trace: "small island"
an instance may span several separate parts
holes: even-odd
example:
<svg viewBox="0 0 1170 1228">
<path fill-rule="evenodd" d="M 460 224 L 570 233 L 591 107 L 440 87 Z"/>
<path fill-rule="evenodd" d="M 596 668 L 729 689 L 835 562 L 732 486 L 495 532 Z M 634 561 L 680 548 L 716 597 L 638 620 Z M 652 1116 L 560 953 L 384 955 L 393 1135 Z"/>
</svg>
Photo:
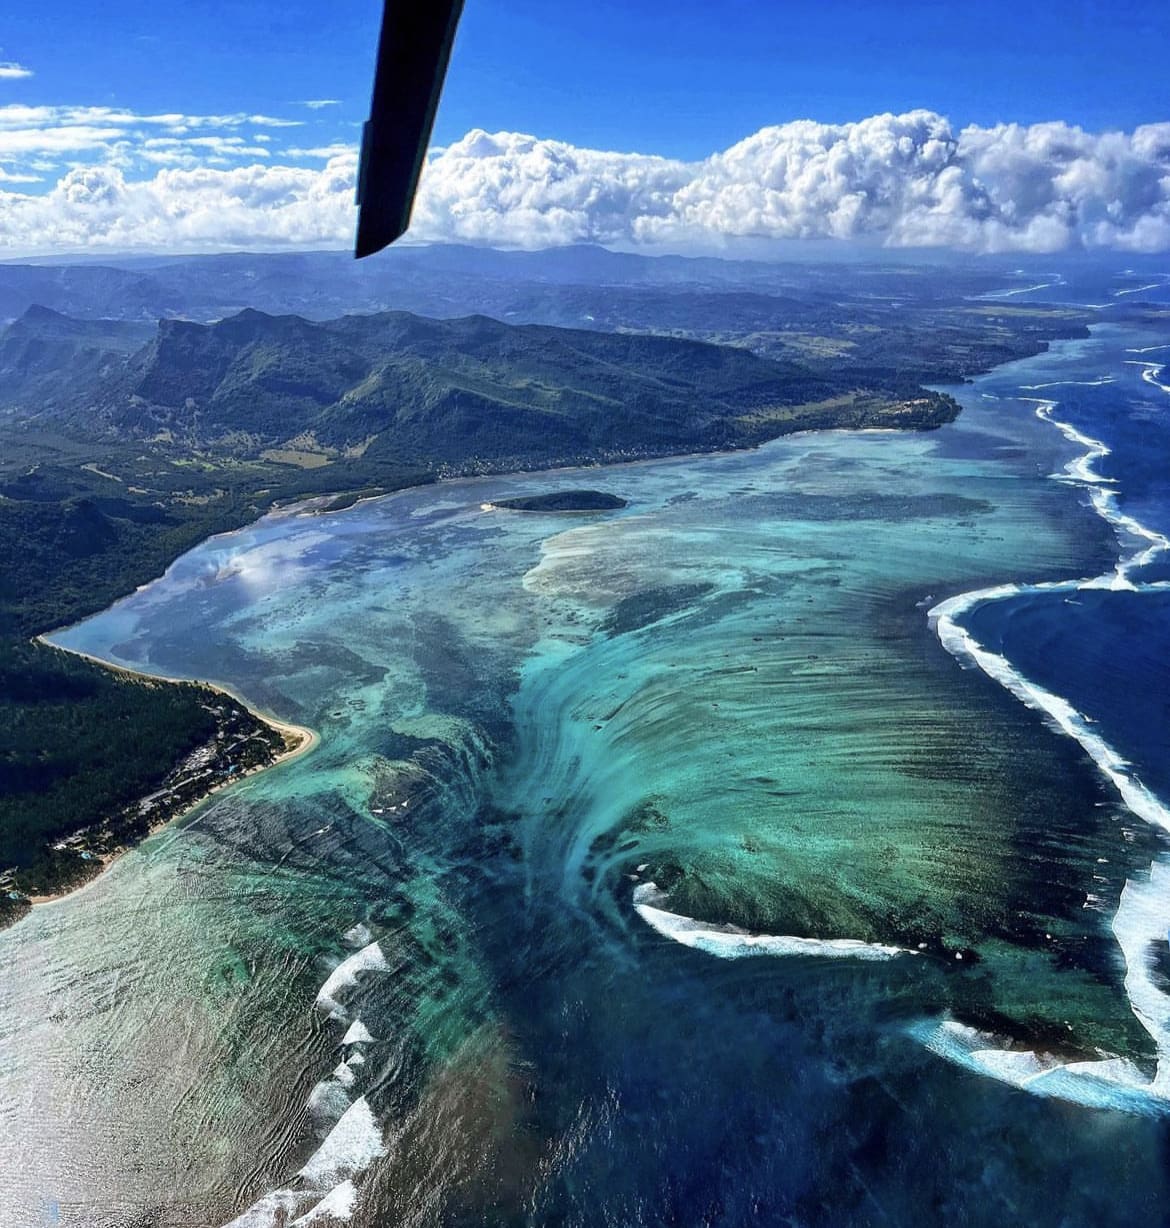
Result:
<svg viewBox="0 0 1170 1228">
<path fill-rule="evenodd" d="M 485 505 L 487 508 L 528 512 L 593 512 L 619 509 L 628 506 L 628 501 L 610 493 L 586 489 L 555 492 L 497 500 Z"/>
</svg>

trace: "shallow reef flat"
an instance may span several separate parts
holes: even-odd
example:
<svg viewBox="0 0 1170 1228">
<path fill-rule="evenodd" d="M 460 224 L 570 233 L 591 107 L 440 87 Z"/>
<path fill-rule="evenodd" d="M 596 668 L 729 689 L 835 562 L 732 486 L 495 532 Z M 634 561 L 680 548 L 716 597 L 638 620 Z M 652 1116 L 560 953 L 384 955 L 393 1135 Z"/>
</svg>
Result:
<svg viewBox="0 0 1170 1228">
<path fill-rule="evenodd" d="M 25 974 L 0 992 L 4 1132 L 0 1137 L 0 1197 L 31 1217 L 51 1203 L 66 1226 L 145 1209 L 167 1225 L 312 1223 L 348 1215 L 354 1224 L 750 1222 L 1058 1223 L 1128 1224 L 1166 1194 L 1160 1121 L 1069 1109 L 938 1059 L 919 1033 L 945 1019 L 1069 1057 L 1104 1050 L 1148 1066 L 1150 1039 L 1133 1019 L 1105 906 L 1151 857 L 1155 836 L 1129 822 L 1079 751 L 977 669 L 965 669 L 938 643 L 926 611 L 949 596 L 994 584 L 1100 573 L 1117 553 L 1109 527 L 1050 475 L 1074 452 L 1015 392 L 1077 357 L 1071 344 L 964 388 L 962 418 L 930 435 L 835 432 L 794 436 L 749 452 L 544 475 L 469 480 L 404 492 L 326 516 L 290 509 L 189 552 L 159 581 L 57 639 L 64 645 L 147 671 L 228 682 L 252 702 L 321 733 L 314 754 L 233 788 L 125 857 L 83 895 L 30 917 L 0 937 Z M 622 509 L 520 516 L 492 507 L 540 491 L 597 486 L 628 502 Z"/>
</svg>

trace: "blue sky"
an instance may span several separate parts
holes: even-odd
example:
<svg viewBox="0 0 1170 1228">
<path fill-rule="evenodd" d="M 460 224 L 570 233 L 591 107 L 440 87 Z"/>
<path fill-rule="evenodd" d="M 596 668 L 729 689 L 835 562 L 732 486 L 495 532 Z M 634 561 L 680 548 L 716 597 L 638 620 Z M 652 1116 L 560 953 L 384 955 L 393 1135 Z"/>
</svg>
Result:
<svg viewBox="0 0 1170 1228">
<path fill-rule="evenodd" d="M 669 234 L 758 235 L 849 237 L 858 227 L 872 238 L 1053 250 L 1062 242 L 1116 242 L 1151 251 L 1170 233 L 1170 201 L 1151 200 L 1167 156 L 1160 139 L 1084 150 L 1036 129 L 1023 152 L 962 137 L 963 129 L 1062 122 L 1096 134 L 1170 120 L 1166 75 L 1170 3 L 1084 0 L 973 0 L 949 5 L 912 0 L 580 0 L 468 0 L 434 140 L 458 153 L 430 169 L 429 236 L 526 243 L 587 238 L 634 243 L 661 238 L 665 193 L 676 197 Z M 332 242 L 350 223 L 340 202 L 360 123 L 366 113 L 380 4 L 375 0 L 196 0 L 153 7 L 136 0 L 46 0 L 10 5 L 0 19 L 0 195 L 0 249 L 89 242 L 99 220 L 109 243 L 115 196 L 165 170 L 220 169 L 241 192 L 239 168 L 292 168 L 326 175 L 323 181 L 252 176 L 250 208 L 279 192 L 318 194 L 316 222 L 286 212 L 273 242 Z M 927 174 L 938 212 L 952 186 L 946 170 L 962 168 L 964 207 L 974 221 L 997 210 L 997 230 L 906 225 L 902 204 L 890 214 L 887 197 Z M 598 161 L 588 151 L 635 152 L 695 164 L 771 127 L 782 131 L 751 163 L 719 168 L 720 182 L 699 184 L 646 163 Z M 601 221 L 557 200 L 504 191 L 509 181 L 547 171 L 550 157 L 566 180 L 582 176 L 581 200 L 604 197 Z M 66 197 L 86 215 L 53 237 L 27 201 L 57 193 L 72 174 Z M 728 222 L 725 181 L 736 174 L 779 190 Z M 847 127 L 873 116 L 922 111 L 947 121 L 860 129 Z M 490 198 L 499 222 L 450 214 L 469 195 Z M 476 130 L 536 136 L 549 144 L 467 142 Z M 251 243 L 242 204 L 221 238 L 228 246 Z M 790 125 L 803 118 L 841 127 L 835 136 L 814 138 Z M 1020 158 L 1044 165 L 1047 185 L 1021 179 Z M 836 219 L 819 225 L 800 205 L 813 190 L 819 211 Z M 609 215 L 636 197 L 637 211 L 617 225 Z M 209 199 L 182 205 L 189 215 L 216 211 Z M 205 242 L 193 221 L 174 242 Z M 874 180 L 874 159 L 884 156 L 892 179 Z M 916 144 L 912 168 L 896 151 L 905 139 Z M 173 174 L 155 183 L 156 193 L 178 191 Z M 832 143 L 838 151 L 821 166 L 817 147 Z M 139 194 L 135 209 L 168 212 Z M 1112 208 L 1136 176 L 1141 190 Z"/>
<path fill-rule="evenodd" d="M 1170 3 L 1079 0 L 973 0 L 945 3 L 914 0 L 676 0 L 670 3 L 630 0 L 542 3 L 537 0 L 470 0 L 444 117 L 451 136 L 473 126 L 519 129 L 603 148 L 647 150 L 687 158 L 702 157 L 766 125 L 806 118 L 832 123 L 923 107 L 946 114 L 958 124 L 1061 119 L 1093 128 L 1123 127 L 1167 117 L 1166 54 L 1170 44 Z"/>
<path fill-rule="evenodd" d="M 942 113 L 958 124 L 1060 119 L 1100 130 L 1167 118 L 1166 57 L 1170 42 L 1170 4 L 1133 0 L 987 0 L 946 4 L 907 0 L 650 0 L 468 0 L 436 137 L 441 144 L 477 127 L 521 131 L 597 147 L 700 158 L 767 124 L 802 118 L 836 122 L 922 106 Z M 9 6 L 0 21 L 0 57 L 28 65 L 37 75 L 2 95 L 36 103 L 105 103 L 148 111 L 288 113 L 294 99 L 337 98 L 343 105 L 319 120 L 324 135 L 341 135 L 367 106 L 373 44 L 380 8 L 374 0 L 201 0 L 152 6 L 137 0 L 46 0 Z"/>
</svg>

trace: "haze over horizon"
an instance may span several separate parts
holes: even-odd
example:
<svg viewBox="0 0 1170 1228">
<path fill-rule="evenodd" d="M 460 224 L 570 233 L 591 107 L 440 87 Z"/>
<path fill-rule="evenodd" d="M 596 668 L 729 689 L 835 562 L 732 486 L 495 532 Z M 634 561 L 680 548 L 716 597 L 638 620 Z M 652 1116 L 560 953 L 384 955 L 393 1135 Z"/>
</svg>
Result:
<svg viewBox="0 0 1170 1228">
<path fill-rule="evenodd" d="M 715 23 L 708 7 L 686 3 L 668 24 L 642 3 L 548 13 L 520 0 L 482 0 L 467 7 L 410 238 L 532 248 L 585 242 L 651 251 L 766 255 L 779 240 L 843 240 L 872 246 L 1033 253 L 1104 249 L 1141 253 L 1170 251 L 1170 117 L 1157 91 L 1157 47 L 1166 45 L 1170 16 L 1143 2 L 1106 15 L 1090 3 L 1032 5 L 1026 15 L 999 1 L 942 21 L 923 3 L 874 6 L 861 15 L 836 3 L 787 6 L 784 18 L 733 2 Z M 330 16 L 327 29 L 306 4 L 202 3 L 160 32 L 129 2 L 115 3 L 98 18 L 72 0 L 54 0 L 49 14 L 7 16 L 0 30 L 0 254 L 8 256 L 115 251 L 169 252 L 347 247 L 353 234 L 357 139 L 366 111 L 379 5 Z"/>
</svg>

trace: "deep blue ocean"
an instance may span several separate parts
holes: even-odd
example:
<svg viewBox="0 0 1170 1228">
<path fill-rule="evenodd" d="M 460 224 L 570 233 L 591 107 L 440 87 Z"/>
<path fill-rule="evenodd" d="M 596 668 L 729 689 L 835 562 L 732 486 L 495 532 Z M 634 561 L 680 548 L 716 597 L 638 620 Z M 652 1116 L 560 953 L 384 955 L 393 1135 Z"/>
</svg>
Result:
<svg viewBox="0 0 1170 1228">
<path fill-rule="evenodd" d="M 331 514 L 290 508 L 191 550 L 159 580 L 55 640 L 145 671 L 226 682 L 258 706 L 320 732 L 316 750 L 226 791 L 120 860 L 91 885 L 0 934 L 0 958 L 20 959 L 23 975 L 0 988 L 0 1199 L 31 1223 L 287 1228 L 296 1224 L 630 1228 L 854 1225 L 1121 1228 L 1167 1223 L 1170 1197 L 1170 395 L 1170 280 L 1131 295 L 1132 277 L 1075 272 L 1023 277 L 1003 308 L 1041 300 L 1094 305 L 1092 332 L 952 390 L 965 411 L 939 432 L 830 432 L 782 438 L 755 451 L 564 473 L 481 478 L 410 490 Z M 492 507 L 502 496 L 589 485 L 630 500 L 612 516 L 524 516 Z"/>
<path fill-rule="evenodd" d="M 1104 303 L 1090 342 L 1056 346 L 1060 360 L 1045 380 L 1042 359 L 1035 360 L 1036 386 L 1012 391 L 1049 404 L 1036 406 L 1052 421 L 1063 423 L 1102 447 L 1089 450 L 1087 475 L 1073 469 L 1068 478 L 1080 501 L 1092 505 L 1093 484 L 1079 479 L 1096 475 L 1098 501 L 1105 495 L 1104 514 L 1119 532 L 1119 556 L 1135 560 L 1124 578 L 1070 577 L 1090 581 L 1075 592 L 1027 593 L 981 605 L 962 620 L 984 645 L 1007 657 L 1030 681 L 1067 700 L 1128 763 L 1134 775 L 1170 804 L 1170 562 L 1170 310 L 1164 323 L 1118 322 L 1117 294 L 1095 280 L 1088 285 L 1062 283 L 1024 297 Z M 1170 307 L 1170 277 L 1139 294 L 1141 299 Z"/>
</svg>

